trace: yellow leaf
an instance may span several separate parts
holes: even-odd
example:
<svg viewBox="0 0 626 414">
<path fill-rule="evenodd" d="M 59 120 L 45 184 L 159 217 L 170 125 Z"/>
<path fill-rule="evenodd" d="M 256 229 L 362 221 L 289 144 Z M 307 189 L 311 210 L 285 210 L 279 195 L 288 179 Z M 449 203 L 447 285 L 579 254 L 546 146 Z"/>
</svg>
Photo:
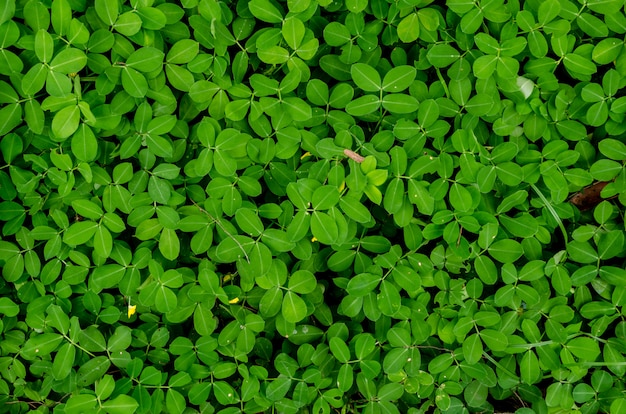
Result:
<svg viewBox="0 0 626 414">
<path fill-rule="evenodd" d="M 235 304 L 239 302 L 239 298 L 237 296 L 236 298 L 229 300 L 230 305 L 231 304 Z"/>
</svg>

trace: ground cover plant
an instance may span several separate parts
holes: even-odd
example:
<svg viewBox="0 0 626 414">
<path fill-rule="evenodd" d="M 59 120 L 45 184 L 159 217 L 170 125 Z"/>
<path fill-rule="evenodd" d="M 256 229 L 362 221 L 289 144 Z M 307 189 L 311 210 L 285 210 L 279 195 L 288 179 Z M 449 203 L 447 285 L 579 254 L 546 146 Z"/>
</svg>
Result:
<svg viewBox="0 0 626 414">
<path fill-rule="evenodd" d="M 418 0 L 181 0 L 0 0 L 0 218 L 2 229 L 0 244 L 0 412 L 205 413 L 451 413 L 513 411 L 520 413 L 626 413 L 626 359 L 624 209 L 626 202 L 626 66 L 624 1 Z"/>
</svg>

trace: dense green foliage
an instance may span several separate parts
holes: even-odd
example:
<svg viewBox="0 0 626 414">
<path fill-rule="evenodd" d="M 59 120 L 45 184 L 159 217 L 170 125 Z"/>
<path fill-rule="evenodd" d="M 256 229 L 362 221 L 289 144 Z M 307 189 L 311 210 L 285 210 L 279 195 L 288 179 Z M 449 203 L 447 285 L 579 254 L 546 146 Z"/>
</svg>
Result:
<svg viewBox="0 0 626 414">
<path fill-rule="evenodd" d="M 0 412 L 108 413 L 275 412 L 453 413 L 486 412 L 502 407 L 518 413 L 626 412 L 625 236 L 623 215 L 626 202 L 626 19 L 623 0 L 448 0 L 445 7 L 430 0 L 129 0 L 0 0 L 0 152 L 5 163 L 0 170 L 0 315 Z M 580 192 L 591 185 L 603 200 Z"/>
</svg>

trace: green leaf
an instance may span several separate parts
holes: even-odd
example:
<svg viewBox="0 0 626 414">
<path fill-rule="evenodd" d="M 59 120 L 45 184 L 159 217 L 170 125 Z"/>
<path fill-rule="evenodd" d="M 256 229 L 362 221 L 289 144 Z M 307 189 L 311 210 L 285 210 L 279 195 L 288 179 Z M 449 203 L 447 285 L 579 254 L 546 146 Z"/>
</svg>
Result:
<svg viewBox="0 0 626 414">
<path fill-rule="evenodd" d="M 276 229 L 266 229 L 262 236 L 262 241 L 273 250 L 279 252 L 285 252 L 293 250 L 295 247 L 295 241 L 298 241 L 304 237 L 309 227 L 309 222 L 306 218 L 302 224 L 302 233 L 297 236 L 290 233 L 291 223 L 287 232 Z M 296 216 L 297 218 L 300 213 L 297 213 Z M 303 211 L 301 215 L 305 215 Z"/>
<path fill-rule="evenodd" d="M 427 99 L 422 102 L 419 107 L 418 114 L 418 121 L 420 125 L 424 128 L 430 127 L 436 122 L 440 115 L 440 111 L 436 101 L 431 99 Z"/>
<path fill-rule="evenodd" d="M 470 192 L 462 185 L 454 182 L 450 188 L 450 202 L 451 206 L 455 209 L 464 212 L 469 212 L 472 208 L 472 198 Z"/>
<path fill-rule="evenodd" d="M 55 350 L 63 340 L 63 336 L 57 333 L 44 333 L 40 334 L 36 334 L 28 339 L 24 344 L 21 350 L 21 355 L 27 360 L 32 360 L 38 357 L 45 357 Z"/>
<path fill-rule="evenodd" d="M 245 118 L 248 112 L 250 105 L 250 101 L 246 100 L 237 100 L 228 103 L 225 108 L 225 116 L 229 119 L 235 121 L 239 121 Z"/>
<path fill-rule="evenodd" d="M 43 29 L 39 29 L 35 35 L 35 53 L 37 57 L 41 62 L 46 63 L 52 59 L 54 50 L 54 45 L 52 37 L 48 32 Z"/>
<path fill-rule="evenodd" d="M 175 89 L 186 92 L 189 92 L 195 81 L 193 74 L 188 70 L 182 66 L 172 64 L 168 63 L 166 66 L 165 71 L 168 79 L 170 83 Z"/>
<path fill-rule="evenodd" d="M 475 270 L 479 277 L 484 283 L 488 285 L 492 285 L 496 282 L 498 278 L 498 274 L 496 266 L 490 258 L 486 256 L 480 256 L 475 259 L 474 266 Z"/>
<path fill-rule="evenodd" d="M 222 381 L 218 381 L 213 384 L 213 388 L 215 396 L 219 403 L 224 405 L 231 404 L 238 400 L 238 396 L 236 391 L 226 382 Z"/>
<path fill-rule="evenodd" d="M 0 143 L 0 150 L 6 163 L 9 164 L 19 155 L 22 154 L 23 148 L 23 143 L 21 138 L 16 134 L 12 133 L 3 137 Z"/>
<path fill-rule="evenodd" d="M 78 130 L 80 121 L 80 108 L 76 105 L 72 105 L 64 108 L 57 112 L 52 121 L 52 131 L 56 139 L 60 141 L 67 139 Z"/>
<path fill-rule="evenodd" d="M 106 227 L 99 224 L 94 235 L 94 252 L 100 256 L 107 259 L 110 255 L 113 247 L 113 242 L 112 235 Z"/>
<path fill-rule="evenodd" d="M 607 25 L 598 17 L 592 14 L 583 12 L 583 13 L 578 14 L 576 21 L 580 29 L 586 34 L 592 37 L 600 38 L 608 36 L 609 32 Z"/>
<path fill-rule="evenodd" d="M 170 288 L 163 286 L 161 286 L 156 289 L 156 293 L 154 298 L 155 302 L 155 306 L 158 311 L 162 313 L 167 313 L 172 311 L 176 308 L 178 303 L 177 298 L 174 292 Z"/>
<path fill-rule="evenodd" d="M 377 275 L 370 273 L 361 273 L 351 278 L 346 287 L 346 291 L 351 295 L 355 297 L 362 297 L 367 295 L 371 292 L 378 286 L 381 281 L 381 277 Z"/>
<path fill-rule="evenodd" d="M 338 228 L 336 222 L 326 213 L 314 211 L 311 218 L 311 231 L 316 239 L 321 243 L 329 245 L 336 243 L 339 236 Z"/>
<path fill-rule="evenodd" d="M 307 212 L 301 210 L 297 212 L 293 219 L 287 228 L 286 236 L 289 241 L 293 242 L 297 242 L 304 238 L 308 234 L 311 222 L 311 215 Z"/>
<path fill-rule="evenodd" d="M 610 138 L 605 138 L 598 143 L 598 147 L 601 153 L 610 159 L 618 161 L 626 160 L 626 144 L 618 140 Z"/>
<path fill-rule="evenodd" d="M 105 264 L 105 265 L 95 268 L 92 273 L 89 280 L 91 286 L 93 286 L 97 291 L 110 288 L 117 285 L 121 281 L 124 276 L 125 270 L 123 266 L 115 264 Z"/>
<path fill-rule="evenodd" d="M 395 67 L 390 70 L 385 75 L 382 82 L 382 89 L 386 92 L 399 92 L 403 91 L 411 85 L 415 79 L 417 72 L 415 67 L 404 65 Z"/>
<path fill-rule="evenodd" d="M 283 298 L 283 292 L 277 285 L 267 290 L 262 297 L 259 304 L 259 310 L 262 316 L 268 317 L 272 317 L 279 313 L 281 309 Z"/>
<path fill-rule="evenodd" d="M 590 166 L 590 171 L 594 179 L 602 181 L 609 181 L 616 177 L 620 172 L 623 168 L 621 164 L 613 160 L 603 159 L 599 159 Z"/>
<path fill-rule="evenodd" d="M 76 246 L 84 244 L 92 238 L 95 233 L 98 226 L 95 222 L 91 221 L 75 222 L 63 233 L 63 242 L 70 246 Z"/>
<path fill-rule="evenodd" d="M 558 0 L 550 0 L 544 2 L 539 6 L 538 13 L 538 23 L 542 26 L 544 26 L 550 22 L 558 16 L 561 9 L 561 6 Z"/>
<path fill-rule="evenodd" d="M 286 376 L 280 375 L 267 386 L 265 393 L 265 397 L 272 401 L 278 401 L 285 397 L 285 396 L 289 391 L 291 387 L 292 380 Z"/>
<path fill-rule="evenodd" d="M 0 313 L 1 313 L 8 317 L 12 317 L 16 316 L 19 312 L 19 306 L 9 298 L 5 297 L 1 297 L 3 298 L 0 298 Z"/>
<path fill-rule="evenodd" d="M 566 68 L 567 69 L 574 74 L 581 75 L 591 75 L 597 72 L 596 66 L 593 62 L 586 58 L 580 55 L 573 53 L 569 53 L 564 56 L 563 61 Z"/>
<path fill-rule="evenodd" d="M 297 17 L 292 17 L 294 18 L 289 18 L 284 21 L 282 27 L 282 34 L 284 39 L 291 49 L 295 50 L 299 48 L 305 35 L 305 26 L 303 22 Z"/>
<path fill-rule="evenodd" d="M 371 236 L 366 236 L 361 239 L 360 244 L 363 248 L 370 252 L 377 253 L 385 253 L 389 251 L 391 247 L 391 243 L 390 240 L 383 236 L 378 236 L 375 235 Z"/>
<path fill-rule="evenodd" d="M 79 335 L 79 339 L 81 346 L 88 351 L 95 352 L 103 352 L 106 348 L 106 344 L 104 336 L 94 325 L 92 325 L 81 331 Z"/>
<path fill-rule="evenodd" d="M 164 227 L 159 238 L 159 250 L 167 260 L 176 260 L 180 253 L 180 241 L 176 232 L 177 231 Z"/>
<path fill-rule="evenodd" d="M 165 402 L 166 400 L 166 411 L 174 413 L 179 413 L 183 412 L 186 406 L 186 402 L 185 399 L 181 393 L 174 389 L 168 389 L 166 395 Z"/>
<path fill-rule="evenodd" d="M 601 352 L 598 343 L 591 338 L 585 337 L 578 337 L 569 341 L 565 346 L 573 355 L 583 360 L 588 361 L 593 361 L 599 356 Z"/>
<path fill-rule="evenodd" d="M 307 306 L 303 299 L 298 295 L 291 291 L 287 291 L 284 295 L 282 303 L 282 315 L 287 322 L 293 323 L 297 323 L 304 319 L 307 315 Z"/>
<path fill-rule="evenodd" d="M 608 106 L 606 102 L 603 101 L 592 104 L 587 111 L 587 121 L 590 126 L 598 127 L 606 123 L 609 115 L 609 111 Z"/>
<path fill-rule="evenodd" d="M 417 99 L 409 95 L 401 94 L 388 94 L 383 97 L 381 102 L 384 109 L 394 113 L 401 114 L 413 113 L 418 109 L 419 103 Z"/>
<path fill-rule="evenodd" d="M 89 386 L 106 374 L 111 364 L 108 358 L 104 356 L 96 356 L 80 366 L 77 372 L 77 381 L 79 386 Z"/>
<path fill-rule="evenodd" d="M 283 102 L 288 112 L 291 116 L 294 121 L 298 121 L 303 122 L 308 121 L 312 116 L 312 111 L 310 106 L 303 99 L 296 97 L 286 97 Z"/>
<path fill-rule="evenodd" d="M 392 348 L 385 356 L 383 362 L 383 370 L 388 374 L 395 374 L 400 373 L 406 364 L 409 358 L 410 353 L 409 349 L 405 348 Z"/>
<path fill-rule="evenodd" d="M 463 33 L 468 34 L 474 34 L 483 23 L 483 8 L 474 8 L 465 14 L 463 16 L 460 23 L 460 27 Z"/>
<path fill-rule="evenodd" d="M 243 236 L 234 236 L 222 240 L 218 245 L 215 253 L 218 260 L 227 263 L 235 262 L 238 258 L 245 257 L 254 243 L 253 239 Z"/>
<path fill-rule="evenodd" d="M 291 275 L 288 282 L 288 288 L 289 290 L 299 294 L 308 294 L 313 292 L 317 286 L 317 280 L 313 274 L 313 273 L 307 270 L 298 270 Z"/>
<path fill-rule="evenodd" d="M 309 101 L 315 105 L 322 106 L 326 106 L 329 102 L 329 89 L 327 84 L 322 81 L 318 79 L 313 79 L 307 83 L 306 90 L 306 96 Z"/>
<path fill-rule="evenodd" d="M 258 19 L 267 23 L 281 23 L 283 20 L 283 12 L 276 7 L 268 0 L 252 0 L 248 3 L 248 7 L 252 15 Z"/>
<path fill-rule="evenodd" d="M 142 20 L 140 16 L 133 10 L 132 11 L 128 11 L 119 15 L 113 27 L 116 31 L 123 35 L 128 36 L 132 36 L 138 33 L 142 26 Z"/>
<path fill-rule="evenodd" d="M 65 404 L 64 411 L 69 414 L 77 414 L 87 412 L 94 410 L 96 406 L 97 400 L 95 395 L 79 394 L 70 396 Z"/>
<path fill-rule="evenodd" d="M 173 152 L 174 150 L 171 141 L 159 135 L 147 134 L 145 137 L 145 141 L 148 147 L 153 154 L 164 158 L 168 158 L 173 156 Z"/>
<path fill-rule="evenodd" d="M 109 414 L 117 414 L 134 413 L 137 409 L 139 407 L 139 403 L 135 399 L 130 396 L 126 395 L 119 395 L 111 400 L 106 401 L 102 404 L 102 408 Z"/>
<path fill-rule="evenodd" d="M 337 385 L 338 389 L 342 392 L 347 392 L 352 386 L 354 382 L 354 374 L 352 366 L 347 363 L 340 366 L 337 378 Z"/>
<path fill-rule="evenodd" d="M 475 76 L 479 79 L 487 79 L 495 72 L 498 61 L 498 57 L 491 55 L 479 56 L 474 62 L 472 68 Z"/>
<path fill-rule="evenodd" d="M 72 162 L 71 157 L 67 154 L 60 154 L 55 150 L 50 151 L 50 159 L 56 168 L 62 171 L 69 171 L 72 167 Z"/>
<path fill-rule="evenodd" d="M 165 58 L 166 62 L 172 64 L 185 64 L 190 62 L 198 55 L 199 51 L 199 44 L 197 41 L 190 39 L 181 39 L 172 45 Z"/>
<path fill-rule="evenodd" d="M 161 10 L 154 7 L 140 7 L 137 9 L 137 13 L 140 17 L 142 21 L 142 27 L 146 29 L 153 30 L 159 30 L 163 28 L 167 22 L 167 18 Z"/>
<path fill-rule="evenodd" d="M 383 280 L 380 285 L 380 293 L 378 294 L 377 301 L 378 306 L 383 315 L 392 316 L 400 310 L 401 302 L 401 298 L 397 287 L 393 284 L 385 280 Z"/>
<path fill-rule="evenodd" d="M 52 374 L 55 379 L 60 381 L 68 377 L 71 371 L 75 361 L 76 349 L 74 345 L 70 343 L 64 343 L 57 351 L 54 357 L 52 365 Z"/>
<path fill-rule="evenodd" d="M 428 50 L 426 57 L 431 64 L 436 67 L 439 68 L 447 67 L 459 59 L 461 55 L 459 53 L 455 48 L 448 44 L 440 43 L 441 44 L 436 44 Z"/>
<path fill-rule="evenodd" d="M 83 51 L 75 48 L 70 47 L 59 52 L 52 60 L 49 65 L 50 70 L 63 74 L 76 73 L 82 70 L 87 65 L 87 57 Z"/>
<path fill-rule="evenodd" d="M 10 0 L 5 0 L 0 2 L 0 24 L 2 24 L 8 21 L 13 17 L 15 12 L 16 6 L 14 2 Z"/>
<path fill-rule="evenodd" d="M 249 235 L 255 237 L 261 235 L 263 232 L 264 228 L 263 224 L 257 214 L 252 209 L 246 208 L 241 208 L 236 211 L 235 215 L 235 219 L 239 227 L 245 232 Z"/>
<path fill-rule="evenodd" d="M 148 84 L 145 77 L 138 71 L 128 66 L 122 70 L 121 77 L 123 87 L 126 92 L 131 96 L 135 98 L 143 98 L 148 91 Z"/>
<path fill-rule="evenodd" d="M 122 351 L 126 349 L 130 346 L 132 340 L 130 327 L 122 326 L 118 326 L 108 339 L 107 350 L 110 352 L 117 352 Z"/>
<path fill-rule="evenodd" d="M 592 60 L 597 63 L 601 65 L 605 65 L 615 61 L 621 52 L 623 48 L 623 42 L 618 39 L 614 38 L 606 38 L 599 41 L 595 46 L 592 53 Z"/>
<path fill-rule="evenodd" d="M 406 266 L 396 266 L 392 273 L 394 281 L 403 289 L 407 292 L 411 293 L 417 291 L 421 286 L 421 280 L 420 276 L 413 268 Z"/>
<path fill-rule="evenodd" d="M 397 28 L 398 37 L 402 42 L 409 43 L 413 42 L 419 38 L 420 32 L 420 25 L 418 15 L 417 13 L 411 13 L 403 18 L 398 25 Z"/>
<path fill-rule="evenodd" d="M 33 96 L 43 88 L 46 81 L 49 73 L 49 69 L 43 64 L 39 63 L 32 66 L 24 76 L 22 79 L 22 88 L 24 92 L 27 96 Z"/>
<path fill-rule="evenodd" d="M 91 201 L 83 199 L 78 199 L 71 202 L 72 207 L 76 212 L 78 214 L 86 218 L 97 220 L 101 218 L 104 213 L 101 207 Z"/>
<path fill-rule="evenodd" d="M 97 14 L 99 18 L 107 24 L 111 26 L 115 23 L 118 17 L 119 11 L 119 3 L 114 0 L 95 0 L 95 9 Z"/>
<path fill-rule="evenodd" d="M 487 249 L 492 257 L 502 263 L 513 263 L 523 255 L 523 249 L 520 243 L 514 240 L 507 239 L 503 240 L 499 240 L 491 244 L 491 246 Z"/>
<path fill-rule="evenodd" d="M 574 261 L 578 263 L 588 264 L 589 263 L 596 263 L 599 259 L 598 254 L 588 241 L 581 241 L 571 240 L 567 245 L 567 251 L 570 258 Z"/>
<path fill-rule="evenodd" d="M 399 178 L 395 178 L 390 181 L 385 192 L 383 200 L 383 205 L 386 211 L 391 214 L 395 214 L 399 212 L 403 205 L 405 192 L 404 184 L 403 180 Z"/>
<path fill-rule="evenodd" d="M 517 237 L 526 238 L 534 236 L 538 232 L 539 226 L 537 220 L 532 216 L 528 214 L 523 214 L 519 216 L 514 218 L 503 215 L 499 218 L 502 225 L 513 235 Z"/>
<path fill-rule="evenodd" d="M 483 116 L 488 114 L 493 109 L 494 101 L 492 95 L 488 94 L 479 93 L 471 98 L 466 105 L 467 112 L 475 116 Z"/>
<path fill-rule="evenodd" d="M 319 186 L 313 193 L 311 200 L 312 205 L 315 210 L 327 210 L 334 206 L 339 202 L 340 196 L 339 192 L 336 187 L 330 186 Z"/>
<path fill-rule="evenodd" d="M 258 50 L 257 54 L 260 60 L 265 63 L 270 64 L 281 64 L 287 62 L 289 59 L 289 54 L 288 50 L 282 47 L 278 46 L 271 46 L 271 47 Z"/>
<path fill-rule="evenodd" d="M 357 199 L 349 196 L 343 196 L 339 201 L 339 205 L 342 210 L 348 217 L 357 222 L 362 223 L 368 223 L 372 218 L 370 211 Z"/>
<path fill-rule="evenodd" d="M 351 66 L 351 74 L 352 78 L 356 85 L 364 91 L 369 92 L 376 92 L 382 89 L 382 81 L 379 73 L 372 67 L 366 64 L 362 63 L 357 63 Z"/>
<path fill-rule="evenodd" d="M 350 351 L 346 343 L 341 338 L 334 336 L 336 337 L 331 337 L 329 341 L 329 345 L 331 352 L 336 359 L 341 363 L 347 363 L 350 359 Z"/>
<path fill-rule="evenodd" d="M 251 250 L 249 254 L 249 262 L 251 269 L 254 269 L 255 273 L 260 276 L 266 274 L 270 269 L 272 261 L 272 252 L 265 244 L 261 243 L 255 243 Z"/>
<path fill-rule="evenodd" d="M 499 331 L 491 329 L 482 329 L 479 334 L 482 340 L 489 349 L 496 352 L 504 351 L 508 345 L 508 340 L 507 336 L 503 333 Z"/>
<path fill-rule="evenodd" d="M 481 339 L 478 333 L 474 333 L 465 339 L 462 346 L 464 358 L 467 363 L 472 364 L 476 364 L 481 360 L 483 351 L 483 347 Z"/>
<path fill-rule="evenodd" d="M 325 40 L 328 45 L 333 46 L 341 46 L 351 41 L 351 36 L 350 32 L 346 26 L 338 22 L 331 22 L 324 27 L 323 35 Z"/>
<path fill-rule="evenodd" d="M 23 13 L 25 22 L 29 26 L 35 31 L 42 29 L 47 30 L 50 24 L 50 14 L 48 9 L 40 3 L 28 3 L 24 5 Z M 7 6 L 2 6 L 7 8 L 4 8 L 1 10 L 10 10 L 9 8 L 12 2 L 6 2 Z"/>
<path fill-rule="evenodd" d="M 372 113 L 379 109 L 381 103 L 378 97 L 374 95 L 364 95 L 348 103 L 345 108 L 347 113 L 354 116 L 364 116 Z"/>
<path fill-rule="evenodd" d="M 171 132 L 175 126 L 177 121 L 176 117 L 173 115 L 165 115 L 163 116 L 158 116 L 150 120 L 145 131 L 149 134 L 154 135 L 162 135 Z M 167 178 L 166 176 L 162 178 Z"/>
<path fill-rule="evenodd" d="M 77 159 L 81 161 L 90 162 L 96 159 L 98 152 L 98 142 L 92 129 L 84 123 L 81 123 L 73 135 L 71 141 L 71 148 L 72 152 Z"/>
<path fill-rule="evenodd" d="M 3 276 L 7 282 L 15 282 L 23 275 L 25 263 L 24 262 L 24 256 L 21 254 L 17 254 L 9 258 L 4 264 L 2 271 Z"/>
<path fill-rule="evenodd" d="M 531 349 L 524 354 L 520 363 L 520 372 L 522 381 L 527 384 L 531 385 L 538 382 L 541 378 L 542 374 L 541 369 L 540 371 L 539 361 L 535 353 Z"/>
</svg>

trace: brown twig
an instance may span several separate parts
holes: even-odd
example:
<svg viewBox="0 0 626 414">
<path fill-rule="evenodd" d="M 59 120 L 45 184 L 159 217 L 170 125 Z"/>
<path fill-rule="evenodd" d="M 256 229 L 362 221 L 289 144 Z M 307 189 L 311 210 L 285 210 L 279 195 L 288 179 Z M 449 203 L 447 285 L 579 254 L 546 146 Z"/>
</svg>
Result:
<svg viewBox="0 0 626 414">
<path fill-rule="evenodd" d="M 349 149 L 344 149 L 344 155 L 345 155 L 351 159 L 358 163 L 362 163 L 365 159 L 364 157 Z"/>
</svg>

